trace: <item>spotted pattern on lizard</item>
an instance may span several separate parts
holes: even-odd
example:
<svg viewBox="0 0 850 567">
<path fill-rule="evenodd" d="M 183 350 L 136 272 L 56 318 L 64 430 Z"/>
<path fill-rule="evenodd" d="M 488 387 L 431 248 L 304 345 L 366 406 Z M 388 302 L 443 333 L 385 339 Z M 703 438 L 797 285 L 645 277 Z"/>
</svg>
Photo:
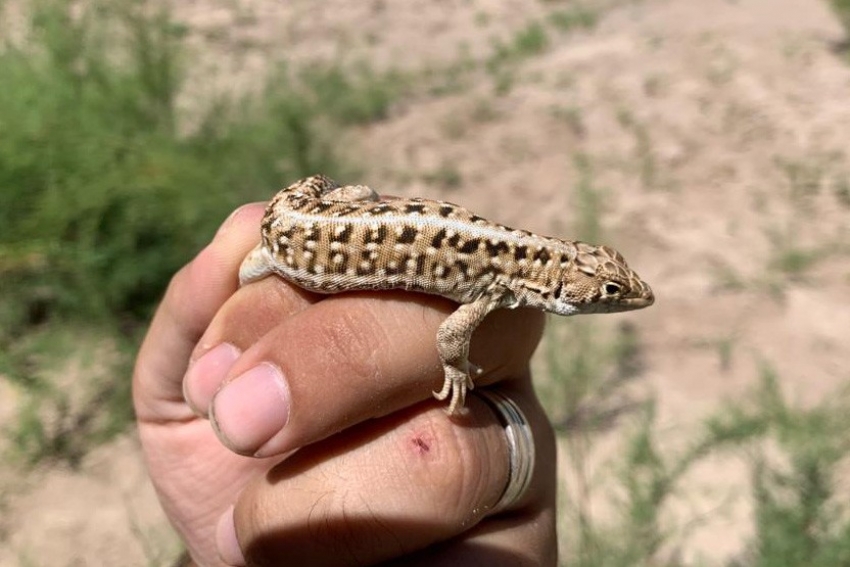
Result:
<svg viewBox="0 0 850 567">
<path fill-rule="evenodd" d="M 433 393 L 440 400 L 450 398 L 448 413 L 455 414 L 463 408 L 466 392 L 474 386 L 472 378 L 482 371 L 467 360 L 472 333 L 488 313 L 499 308 L 530 307 L 561 315 L 619 312 L 647 307 L 655 301 L 651 288 L 629 267 L 621 254 L 610 247 L 542 236 L 494 223 L 452 203 L 419 198 L 384 200 L 371 188 L 361 185 L 341 186 L 325 176 L 317 175 L 301 180 L 278 192 L 268 205 L 261 225 L 261 242 L 246 258 L 240 269 L 240 281 L 243 285 L 274 273 L 301 287 L 319 293 L 335 293 L 356 290 L 404 289 L 442 296 L 461 304 L 438 328 L 437 347 L 446 377 L 441 391 Z"/>
</svg>

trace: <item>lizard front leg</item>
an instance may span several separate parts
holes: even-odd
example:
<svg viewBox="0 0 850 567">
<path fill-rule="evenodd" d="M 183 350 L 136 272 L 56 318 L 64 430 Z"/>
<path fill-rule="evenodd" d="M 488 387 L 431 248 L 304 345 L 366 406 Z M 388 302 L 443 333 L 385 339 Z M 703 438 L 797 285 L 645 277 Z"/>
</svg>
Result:
<svg viewBox="0 0 850 567">
<path fill-rule="evenodd" d="M 460 305 L 439 327 L 437 335 L 437 345 L 445 376 L 443 387 L 439 392 L 434 392 L 434 396 L 439 400 L 444 400 L 450 396 L 448 414 L 456 414 L 464 407 L 466 392 L 474 387 L 473 377 L 481 374 L 482 370 L 469 362 L 468 358 L 470 341 L 473 333 L 489 312 L 502 306 L 502 296 L 485 293 L 472 303 Z"/>
</svg>

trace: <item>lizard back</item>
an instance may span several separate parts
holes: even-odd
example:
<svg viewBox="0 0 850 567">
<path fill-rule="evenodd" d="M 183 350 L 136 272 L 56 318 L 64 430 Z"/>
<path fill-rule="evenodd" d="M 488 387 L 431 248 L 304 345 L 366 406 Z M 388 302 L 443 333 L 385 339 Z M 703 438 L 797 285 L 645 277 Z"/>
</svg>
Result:
<svg viewBox="0 0 850 567">
<path fill-rule="evenodd" d="M 340 200 L 327 197 L 339 186 L 322 176 L 314 176 L 280 191 L 269 204 L 262 225 L 263 248 L 271 255 L 273 271 L 308 289 L 323 293 L 370 289 L 404 289 L 440 295 L 461 303 L 472 302 L 496 282 L 510 288 L 520 282 L 537 282 L 534 292 L 554 291 L 554 282 L 560 271 L 574 261 L 579 252 L 575 243 L 540 236 L 492 222 L 452 203 L 419 198 L 388 200 Z"/>
</svg>

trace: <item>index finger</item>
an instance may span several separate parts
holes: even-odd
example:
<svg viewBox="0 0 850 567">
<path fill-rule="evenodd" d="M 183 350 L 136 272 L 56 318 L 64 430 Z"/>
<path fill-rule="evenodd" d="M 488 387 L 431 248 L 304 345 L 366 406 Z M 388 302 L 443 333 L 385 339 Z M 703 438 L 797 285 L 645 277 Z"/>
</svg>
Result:
<svg viewBox="0 0 850 567">
<path fill-rule="evenodd" d="M 181 383 L 193 349 L 218 310 L 238 288 L 237 274 L 240 263 L 259 239 L 258 227 L 265 208 L 260 202 L 239 207 L 224 222 L 210 244 L 173 277 L 151 323 L 138 355 L 133 380 L 133 392 L 138 420 L 182 420 L 194 415 L 184 401 Z"/>
</svg>

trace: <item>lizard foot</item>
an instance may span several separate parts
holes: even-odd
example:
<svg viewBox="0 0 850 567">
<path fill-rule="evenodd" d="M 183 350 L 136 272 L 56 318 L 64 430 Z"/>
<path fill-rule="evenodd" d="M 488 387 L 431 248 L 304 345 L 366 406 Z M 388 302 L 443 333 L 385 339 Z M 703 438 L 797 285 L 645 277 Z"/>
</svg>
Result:
<svg viewBox="0 0 850 567">
<path fill-rule="evenodd" d="M 449 406 L 446 412 L 450 415 L 456 415 L 460 413 L 464 406 L 467 391 L 474 388 L 474 383 L 471 376 L 478 376 L 483 372 L 481 368 L 466 361 L 463 369 L 448 364 L 444 364 L 445 379 L 442 389 L 438 392 L 433 392 L 435 398 L 441 401 L 450 398 Z"/>
</svg>

